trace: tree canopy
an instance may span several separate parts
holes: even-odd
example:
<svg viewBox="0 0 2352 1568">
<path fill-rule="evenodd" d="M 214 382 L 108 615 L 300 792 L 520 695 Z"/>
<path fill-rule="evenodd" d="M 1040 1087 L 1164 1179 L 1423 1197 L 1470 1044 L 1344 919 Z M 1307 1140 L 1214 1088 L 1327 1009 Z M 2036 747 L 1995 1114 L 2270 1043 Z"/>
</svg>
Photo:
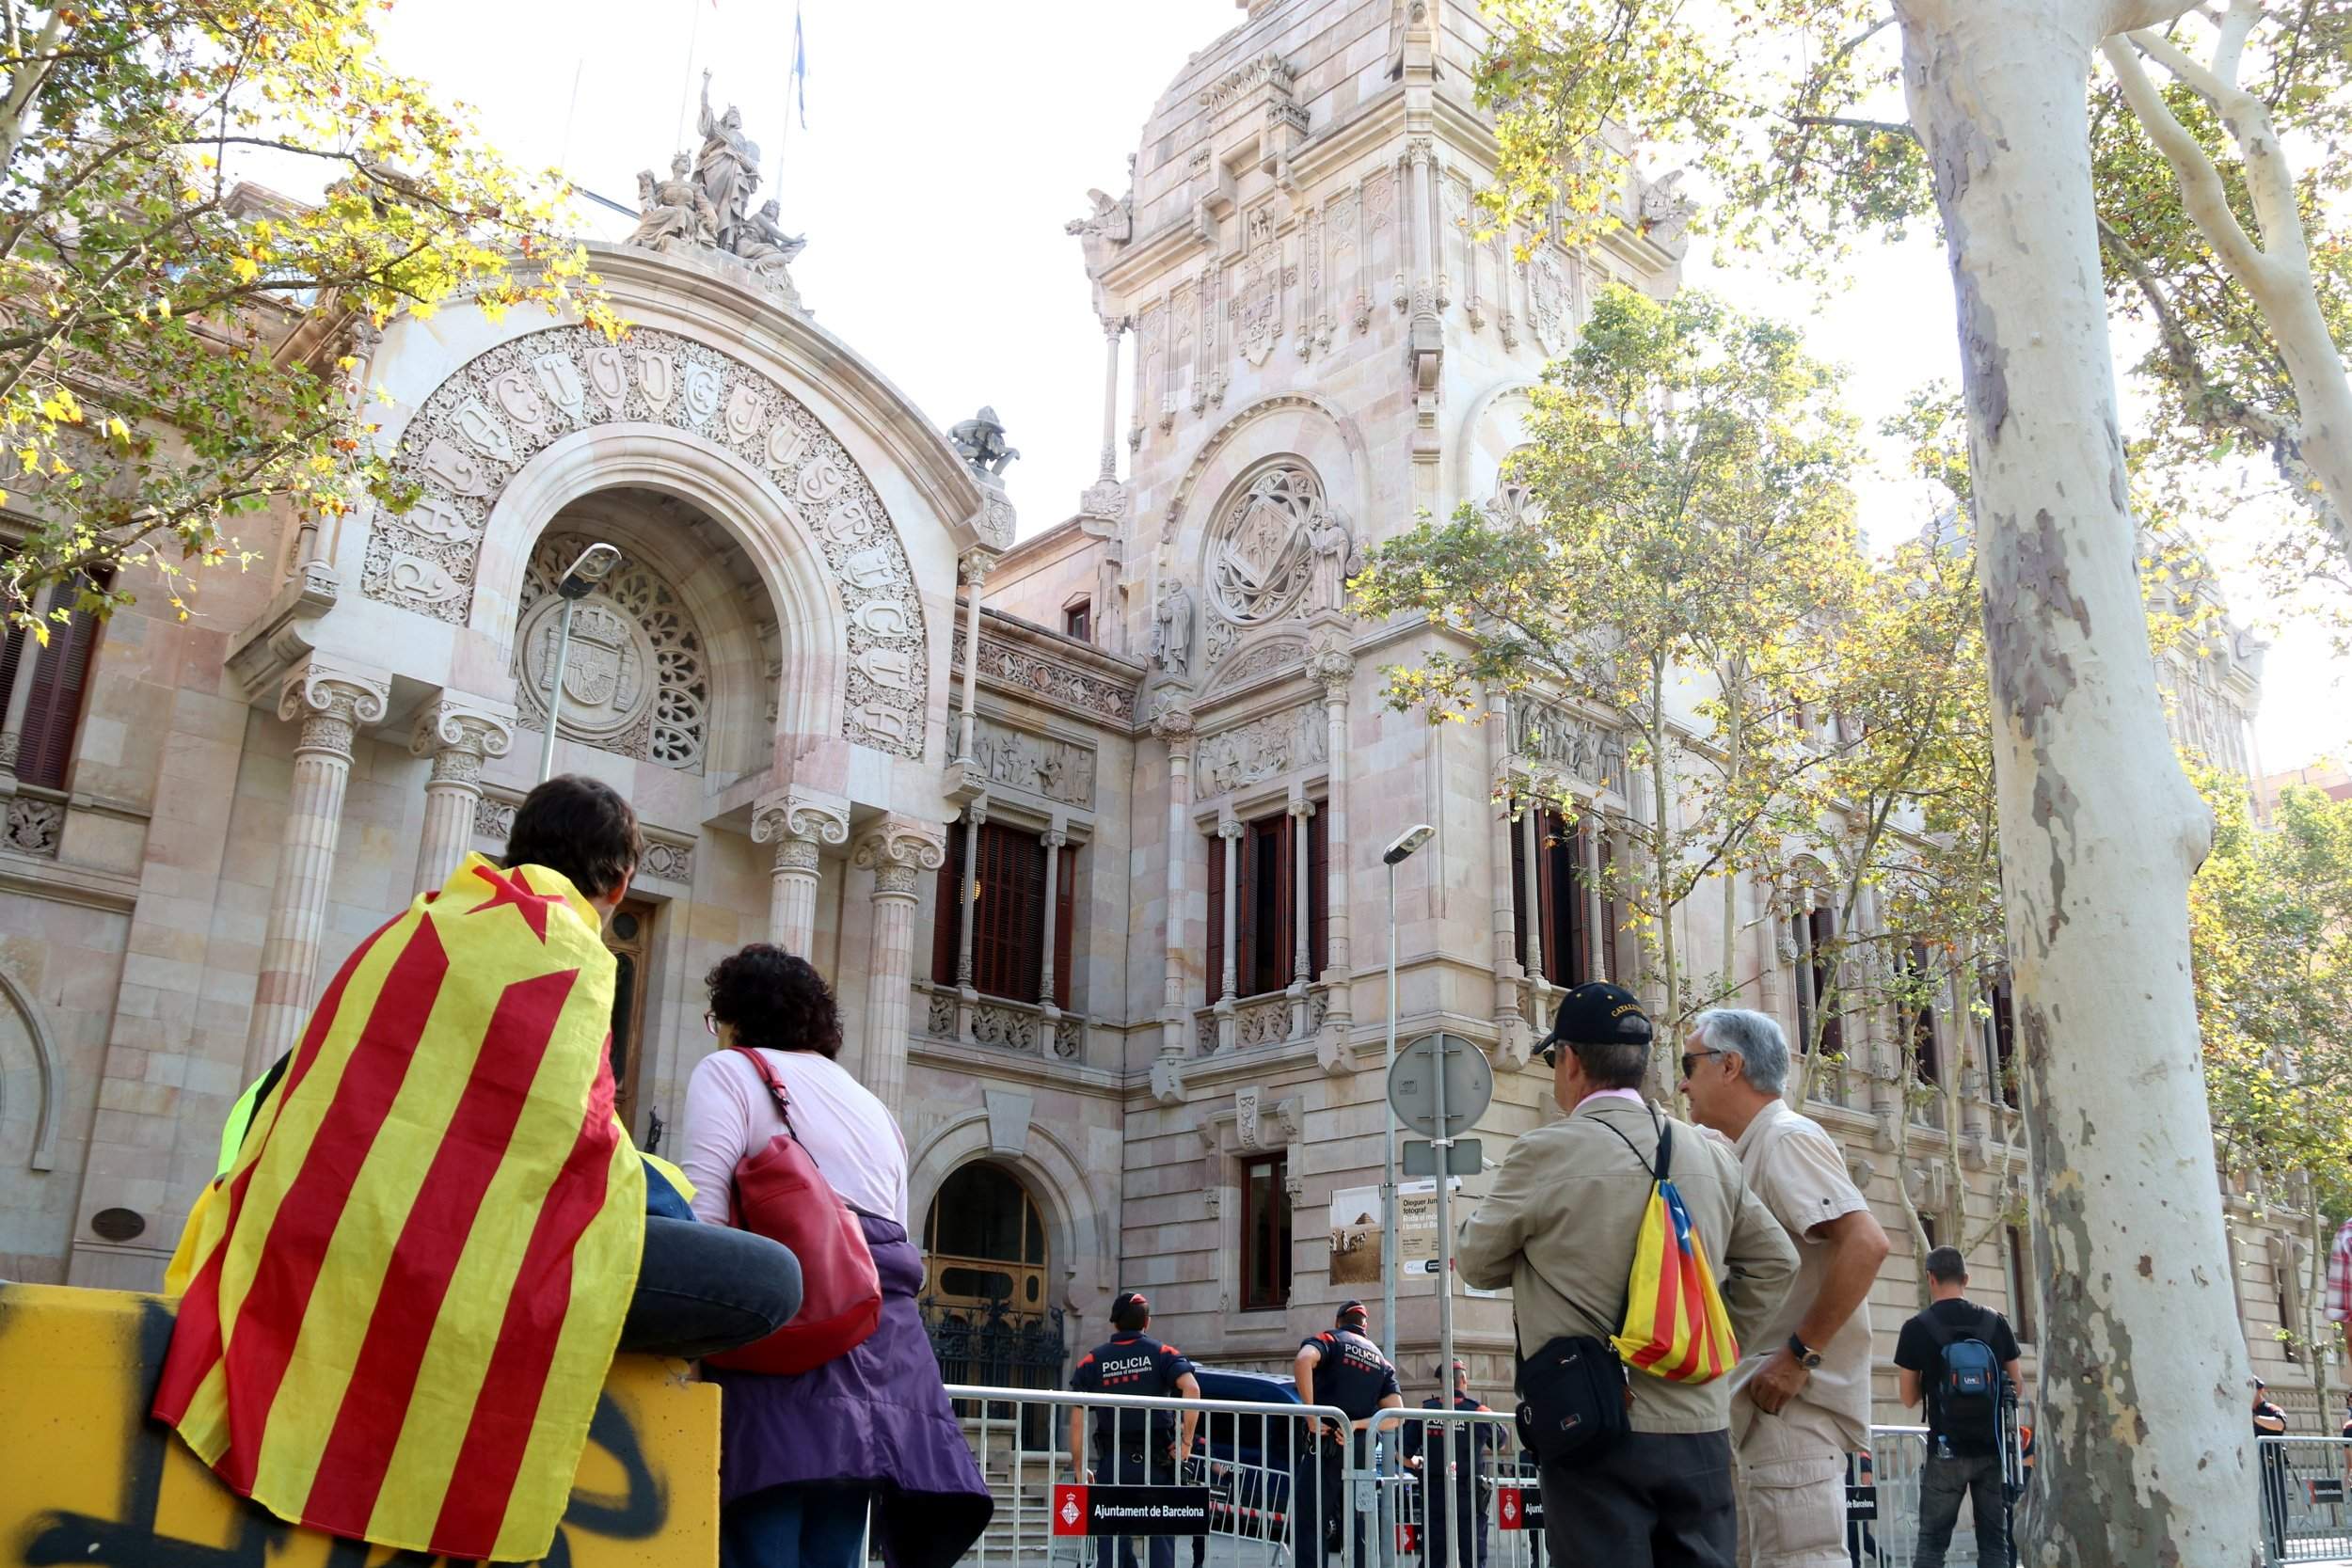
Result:
<svg viewBox="0 0 2352 1568">
<path fill-rule="evenodd" d="M 183 612 L 198 569 L 249 561 L 235 521 L 276 505 L 316 523 L 372 499 L 404 504 L 370 436 L 351 337 L 459 297 L 496 312 L 523 304 L 577 309 L 611 331 L 582 249 L 560 233 L 557 185 L 520 175 L 485 146 L 471 119 L 381 64 L 369 0 L 111 0 L 44 8 L 0 0 L 0 430 L 7 441 L 3 503 L 24 531 L 0 564 L 0 611 L 40 634 L 41 612 L 108 611 L 156 581 Z M 307 194 L 295 200 L 232 178 L 234 168 L 279 168 Z"/>
</svg>

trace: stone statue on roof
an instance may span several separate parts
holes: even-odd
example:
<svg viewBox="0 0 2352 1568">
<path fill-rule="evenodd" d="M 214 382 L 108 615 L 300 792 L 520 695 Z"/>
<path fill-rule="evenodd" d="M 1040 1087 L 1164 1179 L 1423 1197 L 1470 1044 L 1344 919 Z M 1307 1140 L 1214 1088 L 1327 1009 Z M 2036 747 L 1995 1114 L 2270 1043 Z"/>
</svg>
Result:
<svg viewBox="0 0 2352 1568">
<path fill-rule="evenodd" d="M 642 170 L 638 177 L 641 214 L 639 226 L 629 236 L 628 244 L 664 252 L 684 245 L 708 245 L 715 243 L 716 215 L 701 187 L 690 176 L 688 155 L 681 151 L 673 158 L 671 179 L 658 182 L 651 170 Z"/>
<path fill-rule="evenodd" d="M 743 135 L 740 110 L 731 103 L 722 115 L 713 115 L 708 90 L 712 73 L 706 69 L 697 125 L 705 140 L 693 165 L 693 178 L 703 190 L 716 214 L 716 244 L 723 249 L 735 251 L 746 220 L 751 197 L 760 182 L 759 149 Z"/>
<path fill-rule="evenodd" d="M 948 438 L 970 467 L 992 477 L 1001 477 L 1009 463 L 1021 455 L 1017 450 L 1009 447 L 1005 440 L 1005 431 L 993 407 L 983 406 L 975 418 L 958 423 L 949 430 Z"/>
</svg>

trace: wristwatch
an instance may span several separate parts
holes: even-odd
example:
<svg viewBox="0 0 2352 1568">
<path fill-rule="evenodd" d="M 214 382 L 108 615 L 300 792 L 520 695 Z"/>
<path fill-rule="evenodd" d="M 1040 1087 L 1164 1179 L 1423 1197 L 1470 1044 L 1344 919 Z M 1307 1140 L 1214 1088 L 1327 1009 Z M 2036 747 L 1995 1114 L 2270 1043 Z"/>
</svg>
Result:
<svg viewBox="0 0 2352 1568">
<path fill-rule="evenodd" d="M 1816 1369 L 1821 1364 L 1822 1356 L 1820 1353 L 1808 1348 L 1793 1332 L 1787 1341 L 1788 1349 L 1800 1366 L 1809 1370 Z"/>
</svg>

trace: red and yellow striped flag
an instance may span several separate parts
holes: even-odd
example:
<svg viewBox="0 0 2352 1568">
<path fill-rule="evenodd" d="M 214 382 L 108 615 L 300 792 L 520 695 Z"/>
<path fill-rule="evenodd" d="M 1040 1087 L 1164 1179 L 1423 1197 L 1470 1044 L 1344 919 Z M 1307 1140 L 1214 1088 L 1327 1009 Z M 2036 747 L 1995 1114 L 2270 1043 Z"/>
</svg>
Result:
<svg viewBox="0 0 2352 1568">
<path fill-rule="evenodd" d="M 153 1408 L 230 1486 L 288 1520 L 346 1537 L 457 1559 L 529 1561 L 550 1549 L 634 1284 L 643 1244 L 645 1180 L 638 1155 L 614 1117 L 607 1047 L 615 973 L 596 912 L 562 876 L 536 865 L 505 871 L 479 855 L 361 944 L 329 984 L 282 1078 L 181 1247 L 188 1279 Z"/>
<path fill-rule="evenodd" d="M 1627 1364 L 1666 1381 L 1707 1383 L 1726 1373 L 1740 1359 L 1736 1338 L 1704 1249 L 1673 1180 L 1656 1180 L 1638 1238 L 1623 1330 L 1613 1341 Z"/>
</svg>

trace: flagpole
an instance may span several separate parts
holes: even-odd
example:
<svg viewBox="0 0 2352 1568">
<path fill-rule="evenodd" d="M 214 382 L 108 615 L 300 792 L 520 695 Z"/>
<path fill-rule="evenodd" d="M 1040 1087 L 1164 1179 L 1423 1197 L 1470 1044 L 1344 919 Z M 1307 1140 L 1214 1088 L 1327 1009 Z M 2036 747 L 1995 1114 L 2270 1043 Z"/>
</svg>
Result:
<svg viewBox="0 0 2352 1568">
<path fill-rule="evenodd" d="M 687 111 L 691 97 L 699 31 L 700 0 L 685 0 L 689 6 L 691 18 L 689 45 L 681 85 L 681 94 L 676 124 L 677 144 L 681 150 L 685 148 Z"/>
</svg>

